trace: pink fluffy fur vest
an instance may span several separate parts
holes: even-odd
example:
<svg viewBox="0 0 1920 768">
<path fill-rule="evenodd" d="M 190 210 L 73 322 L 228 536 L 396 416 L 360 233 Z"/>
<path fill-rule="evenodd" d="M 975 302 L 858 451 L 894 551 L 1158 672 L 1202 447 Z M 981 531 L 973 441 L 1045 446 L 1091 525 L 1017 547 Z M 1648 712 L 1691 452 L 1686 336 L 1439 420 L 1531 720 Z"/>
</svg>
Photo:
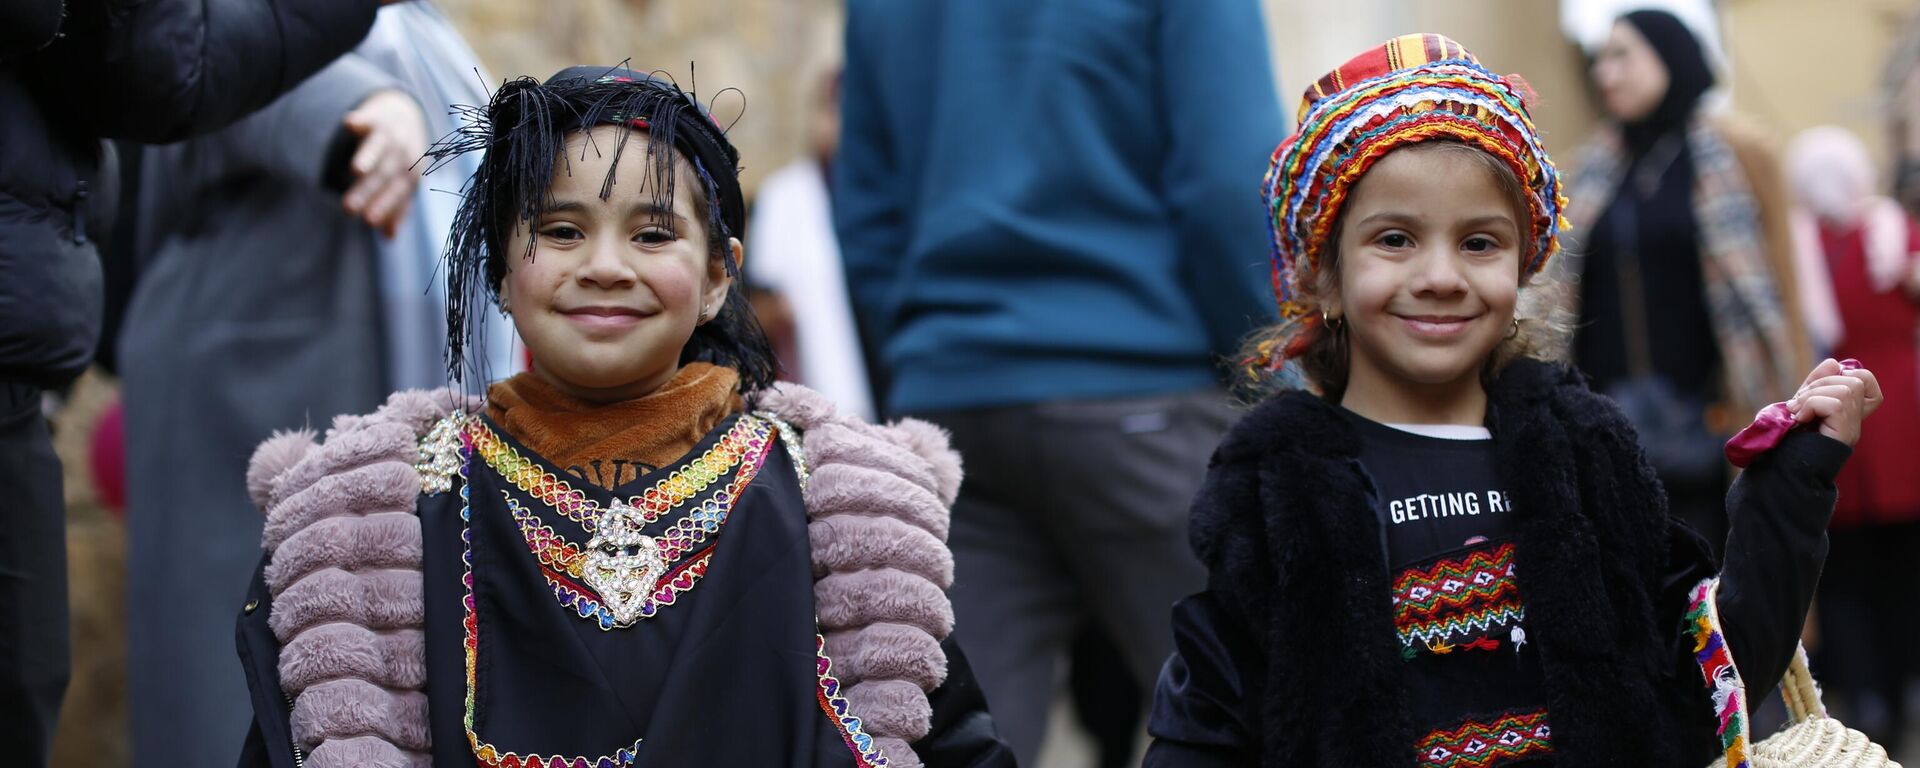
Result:
<svg viewBox="0 0 1920 768">
<path fill-rule="evenodd" d="M 475 412 L 481 403 L 443 391 L 400 391 L 371 415 L 338 417 L 320 442 L 311 430 L 277 435 L 259 446 L 248 469 L 249 492 L 265 513 L 266 583 L 275 601 L 269 624 L 282 645 L 279 670 L 283 687 L 292 702 L 291 731 L 313 767 L 428 766 L 422 587 L 422 533 L 415 506 L 423 487 L 424 439 L 432 428 L 456 410 Z M 799 430 L 809 474 L 804 493 L 815 580 L 816 612 L 850 705 L 894 765 L 920 766 L 910 746 L 929 732 L 931 711 L 926 694 L 944 682 L 948 662 L 939 642 L 952 630 L 952 609 L 944 591 L 952 582 L 953 562 L 946 544 L 950 507 L 960 484 L 961 462 L 938 427 L 911 419 L 880 427 L 837 412 L 826 398 L 800 386 L 780 385 L 760 396 L 756 405 Z"/>
</svg>

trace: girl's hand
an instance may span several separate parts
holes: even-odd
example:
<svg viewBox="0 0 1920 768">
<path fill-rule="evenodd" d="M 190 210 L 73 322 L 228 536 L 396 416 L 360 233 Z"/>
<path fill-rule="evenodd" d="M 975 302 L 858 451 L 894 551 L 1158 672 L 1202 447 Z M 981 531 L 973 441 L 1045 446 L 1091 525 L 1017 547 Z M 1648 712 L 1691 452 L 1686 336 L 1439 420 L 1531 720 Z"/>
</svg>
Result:
<svg viewBox="0 0 1920 768">
<path fill-rule="evenodd" d="M 1862 422 L 1883 402 L 1882 392 L 1873 374 L 1865 368 L 1846 369 L 1839 361 L 1829 358 L 1815 367 L 1794 397 L 1787 402 L 1797 424 L 1819 420 L 1819 433 L 1852 447 L 1859 440 Z"/>
</svg>

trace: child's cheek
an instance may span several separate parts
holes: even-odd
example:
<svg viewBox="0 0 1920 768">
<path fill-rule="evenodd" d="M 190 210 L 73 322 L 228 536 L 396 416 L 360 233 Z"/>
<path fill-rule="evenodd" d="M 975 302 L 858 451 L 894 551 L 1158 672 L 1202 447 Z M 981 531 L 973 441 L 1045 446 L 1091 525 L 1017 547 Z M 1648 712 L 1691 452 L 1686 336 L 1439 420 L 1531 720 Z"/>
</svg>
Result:
<svg viewBox="0 0 1920 768">
<path fill-rule="evenodd" d="M 688 309 L 695 312 L 699 311 L 700 293 L 704 287 L 701 273 L 697 264 L 686 258 L 658 259 L 647 265 L 642 274 L 647 286 L 668 309 Z"/>
</svg>

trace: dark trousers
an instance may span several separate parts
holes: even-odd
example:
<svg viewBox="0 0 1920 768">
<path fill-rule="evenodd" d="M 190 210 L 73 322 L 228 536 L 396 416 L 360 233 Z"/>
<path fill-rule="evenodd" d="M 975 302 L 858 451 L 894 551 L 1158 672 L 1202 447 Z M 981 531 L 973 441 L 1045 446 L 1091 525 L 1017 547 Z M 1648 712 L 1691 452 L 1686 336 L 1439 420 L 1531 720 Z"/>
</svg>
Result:
<svg viewBox="0 0 1920 768">
<path fill-rule="evenodd" d="M 1187 536 L 1189 507 L 1204 476 L 1208 458 L 1234 416 L 1223 395 L 1211 391 L 1139 398 L 1057 402 L 1015 407 L 914 414 L 948 429 L 964 461 L 966 478 L 954 508 L 950 543 L 957 567 L 952 595 L 960 640 L 982 687 L 1000 733 L 1023 765 L 1033 765 L 1046 729 L 1056 683 L 1056 665 L 1081 627 L 1090 622 L 1110 634 L 1135 685 L 1149 691 L 1171 649 L 1170 605 L 1204 586 L 1205 572 L 1190 552 Z"/>
<path fill-rule="evenodd" d="M 1827 690 L 1827 698 L 1847 724 L 1864 732 L 1898 757 L 1907 727 L 1906 686 L 1916 672 L 1913 638 L 1920 635 L 1920 616 L 1915 615 L 1912 591 L 1914 558 L 1920 555 L 1920 521 L 1839 529 L 1830 532 L 1830 553 L 1819 583 L 1816 605 L 1820 629 L 1820 643 L 1813 670 Z"/>
<path fill-rule="evenodd" d="M 69 677 L 67 583 L 62 474 L 41 409 L 41 389 L 0 379 L 0 751 L 8 765 L 45 766 L 48 762 L 59 708 Z"/>
</svg>

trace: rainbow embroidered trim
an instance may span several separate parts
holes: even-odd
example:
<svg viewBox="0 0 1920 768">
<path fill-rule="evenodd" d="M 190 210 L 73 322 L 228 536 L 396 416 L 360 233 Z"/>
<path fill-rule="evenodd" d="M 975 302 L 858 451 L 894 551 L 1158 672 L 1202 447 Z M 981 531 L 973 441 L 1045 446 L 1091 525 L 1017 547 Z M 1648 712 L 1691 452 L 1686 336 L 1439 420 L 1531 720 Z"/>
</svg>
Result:
<svg viewBox="0 0 1920 768">
<path fill-rule="evenodd" d="M 679 595 L 692 589 L 706 574 L 715 548 L 710 546 L 695 557 L 677 566 L 662 577 L 651 599 L 641 607 L 639 616 L 634 623 L 654 616 L 662 609 L 675 604 Z M 602 630 L 611 630 L 632 625 L 619 623 L 610 610 L 600 603 L 595 593 L 588 587 L 543 567 L 543 576 L 559 601 L 582 618 L 595 621 Z"/>
<path fill-rule="evenodd" d="M 664 560 L 672 563 L 687 551 L 699 545 L 723 527 L 738 494 L 734 489 L 745 486 L 758 471 L 759 464 L 749 464 L 730 486 L 704 502 L 683 518 L 654 538 L 659 542 Z M 530 549 L 543 564 L 576 579 L 582 578 L 585 556 L 579 546 L 567 541 L 536 514 L 504 490 L 503 496 Z"/>
<path fill-rule="evenodd" d="M 1475 550 L 1463 558 L 1442 559 L 1424 568 L 1403 569 L 1393 584 L 1392 600 L 1396 630 L 1406 656 L 1418 652 L 1418 642 L 1434 653 L 1448 653 L 1456 647 L 1490 650 L 1498 647 L 1498 641 L 1483 637 L 1458 647 L 1448 643 L 1469 634 L 1524 622 L 1525 606 L 1514 574 L 1514 544 L 1505 543 L 1490 549 Z"/>
<path fill-rule="evenodd" d="M 866 734 L 861 720 L 851 713 L 849 704 L 840 691 L 840 682 L 831 673 L 831 661 L 824 652 L 824 635 L 816 635 L 817 647 L 818 702 L 854 756 L 857 768 L 884 768 L 890 763 L 870 735 Z"/>
<path fill-rule="evenodd" d="M 1273 287 L 1284 320 L 1303 317 L 1309 310 L 1294 299 L 1298 288 L 1319 269 L 1319 248 L 1326 243 L 1350 188 L 1381 156 L 1410 143 L 1434 139 L 1452 139 L 1486 151 L 1505 163 L 1529 190 L 1531 254 L 1523 254 L 1523 273 L 1530 276 L 1540 270 L 1558 247 L 1558 235 L 1564 227 L 1562 184 L 1514 83 L 1489 71 L 1456 43 L 1434 35 L 1408 35 L 1360 56 L 1316 83 L 1303 107 L 1298 130 L 1275 150 L 1261 191 L 1270 215 Z M 1348 82 L 1341 76 L 1349 67 L 1360 72 L 1385 72 Z"/>
<path fill-rule="evenodd" d="M 1747 757 L 1749 722 L 1745 685 L 1733 663 L 1722 632 L 1714 595 L 1718 582 L 1718 578 L 1704 580 L 1694 587 L 1685 619 L 1685 626 L 1694 639 L 1694 658 L 1702 673 L 1705 683 L 1713 688 L 1711 695 L 1717 722 L 1717 731 L 1728 768 L 1745 768 L 1749 765 Z"/>
<path fill-rule="evenodd" d="M 699 563 L 682 563 L 663 575 L 654 594 L 632 621 L 621 623 L 590 588 L 581 583 L 585 554 L 577 545 L 566 540 L 506 490 L 501 493 L 531 552 L 535 555 L 557 600 L 583 618 L 595 621 L 603 631 L 624 628 L 657 614 L 660 608 L 673 604 L 679 593 L 689 590 L 704 576 L 711 547 Z M 749 454 L 731 463 L 739 468 L 731 482 L 695 507 L 689 514 L 657 536 L 663 562 L 673 563 L 723 528 L 736 501 L 761 470 L 773 444 L 770 422 L 743 416 L 742 422 L 750 422 L 744 442 Z M 499 466 L 533 466 L 495 438 L 493 443 L 502 447 L 496 454 L 507 459 L 488 466 L 498 471 Z M 474 432 L 492 436 L 483 424 L 474 428 Z M 727 437 L 739 434 L 738 425 Z"/>
<path fill-rule="evenodd" d="M 714 446 L 691 462 L 669 473 L 641 494 L 630 498 L 628 503 L 642 513 L 643 520 L 649 524 L 727 475 L 738 462 L 761 445 L 770 436 L 772 427 L 765 419 L 742 417 Z M 589 499 L 565 479 L 546 471 L 507 444 L 477 417 L 468 421 L 466 436 L 490 467 L 517 487 L 592 532 L 601 511 L 599 504 Z"/>
<path fill-rule="evenodd" d="M 647 494 L 662 493 L 660 498 L 634 497 L 633 506 L 651 503 L 641 515 L 649 523 L 708 488 L 731 470 L 734 479 L 655 538 L 659 543 L 663 563 L 673 563 L 721 530 L 739 497 L 758 474 L 771 450 L 773 424 L 766 420 L 744 415 L 713 448 L 650 489 Z M 595 621 L 603 631 L 624 628 L 655 615 L 661 607 L 673 604 L 678 594 L 691 589 L 706 572 L 705 561 L 691 566 L 684 562 L 663 575 L 654 594 L 632 621 L 621 623 L 581 581 L 586 557 L 580 546 L 565 539 L 533 511 L 503 490 L 503 498 L 531 552 L 535 555 L 557 600 L 583 618 Z M 527 493 L 564 502 L 577 499 L 576 511 L 598 509 L 598 505 L 572 486 L 518 453 L 480 420 L 473 419 L 465 430 L 490 468 Z"/>
<path fill-rule="evenodd" d="M 580 582 L 579 570 L 557 570 L 560 564 L 550 560 L 551 555 L 535 546 L 532 534 L 528 534 L 528 547 L 534 547 L 534 555 L 540 559 L 540 571 L 554 597 L 579 616 L 598 623 L 601 630 L 621 630 L 653 616 L 669 605 L 674 605 L 684 591 L 688 591 L 707 575 L 707 564 L 712 562 L 715 547 L 709 547 L 688 561 L 678 564 L 662 575 L 652 598 L 639 608 L 639 616 L 623 625 L 599 599 L 599 594 Z M 520 532 L 531 532 L 529 517 L 534 525 L 540 522 L 511 493 L 501 492 L 520 527 Z M 551 536 L 553 529 L 541 523 L 537 530 Z M 671 564 L 677 554 L 667 558 Z"/>
<path fill-rule="evenodd" d="M 468 482 L 474 446 L 471 431 L 463 433 L 463 461 L 459 468 L 462 529 L 463 632 L 465 688 L 463 726 L 471 748 L 478 762 L 487 768 L 627 768 L 635 762 L 643 738 L 636 739 L 630 746 L 619 748 L 614 754 L 591 758 L 582 756 L 568 757 L 519 754 L 502 750 L 481 740 L 474 728 L 476 689 L 476 671 L 479 642 L 473 575 L 470 486 Z"/>
<path fill-rule="evenodd" d="M 1546 711 L 1507 713 L 1487 723 L 1470 720 L 1451 730 L 1433 730 L 1417 742 L 1417 757 L 1419 768 L 1485 768 L 1517 760 L 1552 755 L 1551 733 Z"/>
</svg>

